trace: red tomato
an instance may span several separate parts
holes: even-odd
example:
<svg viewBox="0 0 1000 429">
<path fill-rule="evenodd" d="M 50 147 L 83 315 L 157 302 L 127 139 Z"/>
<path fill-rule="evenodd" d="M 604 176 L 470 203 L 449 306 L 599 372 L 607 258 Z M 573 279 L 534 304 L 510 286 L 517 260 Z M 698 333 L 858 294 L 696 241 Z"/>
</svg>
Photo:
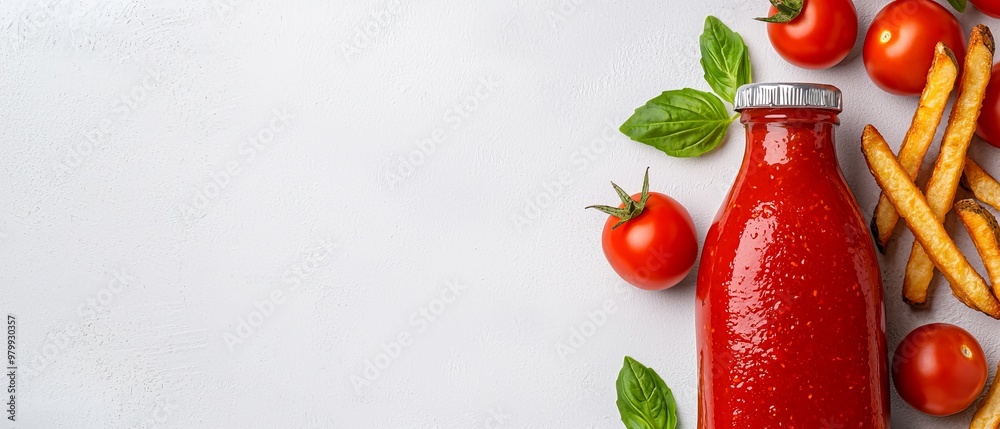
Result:
<svg viewBox="0 0 1000 429">
<path fill-rule="evenodd" d="M 935 46 L 940 40 L 953 51 L 961 67 L 965 52 L 965 40 L 962 29 L 954 16 L 944 7 L 932 0 L 897 0 L 889 3 L 877 14 L 868 30 L 863 47 L 863 59 L 868 75 L 875 84 L 887 92 L 903 95 L 919 95 L 925 84 L 928 71 L 932 63 Z"/>
<path fill-rule="evenodd" d="M 698 244 L 694 224 L 687 210 L 678 202 L 664 194 L 644 191 L 648 188 L 648 169 L 642 194 L 631 195 L 629 202 L 623 202 L 616 210 L 624 210 L 609 217 L 604 227 L 602 235 L 602 245 L 605 256 L 618 275 L 634 286 L 648 290 L 662 290 L 676 285 L 691 271 L 697 256 Z M 605 206 L 590 206 L 610 214 L 615 212 L 616 208 Z M 648 197 L 644 206 L 641 202 L 645 193 Z M 624 190 L 619 195 L 625 196 Z"/>
<path fill-rule="evenodd" d="M 986 384 L 988 373 L 987 363 L 981 346 L 966 330 L 950 324 L 936 323 L 922 326 L 909 333 L 896 349 L 892 364 L 892 378 L 897 391 L 906 402 L 918 411 L 935 416 L 945 416 L 957 413 L 967 408 L 976 400 Z"/>
<path fill-rule="evenodd" d="M 768 35 L 772 45 L 779 55 L 794 66 L 810 69 L 826 69 L 839 63 L 850 53 L 857 39 L 858 27 L 858 17 L 852 0 L 806 0 L 800 13 L 795 19 L 786 23 L 767 23 Z M 772 5 L 768 16 L 776 14 L 778 10 Z"/>
<path fill-rule="evenodd" d="M 992 70 L 992 75 L 985 94 L 978 122 L 977 134 L 983 139 L 994 146 L 1000 147 L 1000 63 L 996 63 Z"/>
<path fill-rule="evenodd" d="M 1000 0 L 969 0 L 978 10 L 991 17 L 1000 18 Z"/>
</svg>

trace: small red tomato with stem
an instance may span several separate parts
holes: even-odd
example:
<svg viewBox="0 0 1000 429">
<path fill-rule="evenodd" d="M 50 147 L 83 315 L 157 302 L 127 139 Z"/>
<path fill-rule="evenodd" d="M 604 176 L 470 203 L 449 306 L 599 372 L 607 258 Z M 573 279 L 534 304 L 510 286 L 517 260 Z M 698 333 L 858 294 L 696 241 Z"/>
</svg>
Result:
<svg viewBox="0 0 1000 429">
<path fill-rule="evenodd" d="M 965 52 L 965 41 L 964 32 L 953 14 L 933 0 L 895 0 L 887 4 L 875 17 L 867 32 L 863 47 L 863 63 L 872 82 L 885 91 L 900 95 L 919 95 L 925 85 L 927 73 L 931 66 L 936 44 L 941 41 L 955 54 L 958 65 L 962 65 Z"/>
<path fill-rule="evenodd" d="M 984 352 L 976 339 L 964 329 L 951 324 L 935 323 L 922 326 L 909 333 L 895 350 L 891 368 L 893 382 L 901 398 L 918 411 L 935 416 L 945 416 L 955 414 L 969 407 L 979 396 L 987 382 L 988 368 Z"/>
<path fill-rule="evenodd" d="M 776 52 L 789 63 L 802 68 L 811 69 L 826 69 L 838 64 L 850 53 L 857 39 L 858 29 L 858 17 L 852 0 L 772 0 L 768 18 L 757 18 L 768 23 L 767 30 L 770 41 Z"/>
<path fill-rule="evenodd" d="M 647 167 L 641 193 L 630 196 L 616 184 L 611 183 L 623 202 L 617 207 L 596 205 L 587 207 L 599 210 L 610 215 L 603 228 L 602 245 L 605 256 L 617 274 L 632 285 L 645 290 L 662 290 L 677 285 L 692 269 L 698 253 L 698 242 L 693 222 L 687 210 L 678 202 L 666 195 L 648 191 L 649 176 Z"/>
<path fill-rule="evenodd" d="M 993 66 L 991 78 L 987 87 L 980 114 L 978 120 L 977 135 L 990 144 L 996 147 L 1000 148 L 1000 61 Z"/>
<path fill-rule="evenodd" d="M 983 13 L 989 16 L 996 18 L 1000 18 L 1000 0 L 969 0 L 975 7 Z"/>
</svg>

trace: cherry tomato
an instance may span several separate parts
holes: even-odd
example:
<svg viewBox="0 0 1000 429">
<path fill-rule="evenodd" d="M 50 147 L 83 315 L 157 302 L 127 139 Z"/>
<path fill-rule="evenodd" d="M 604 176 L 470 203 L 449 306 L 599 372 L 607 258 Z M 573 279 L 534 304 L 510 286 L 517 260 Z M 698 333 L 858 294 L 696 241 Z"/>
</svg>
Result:
<svg viewBox="0 0 1000 429">
<path fill-rule="evenodd" d="M 631 195 L 628 201 L 619 205 L 617 215 L 612 214 L 605 223 L 602 235 L 602 245 L 605 256 L 617 274 L 629 283 L 639 288 L 649 290 L 662 290 L 678 284 L 692 269 L 698 253 L 698 243 L 693 222 L 687 210 L 678 202 L 666 195 L 648 191 L 648 173 L 647 169 L 643 193 Z M 590 206 L 610 214 L 617 209 L 607 206 Z M 615 185 L 621 196 L 628 195 Z M 645 194 L 645 204 L 641 203 Z"/>
<path fill-rule="evenodd" d="M 970 0 L 971 3 L 979 10 L 985 14 L 992 17 L 996 18 L 1000 18 L 1000 0 Z"/>
<path fill-rule="evenodd" d="M 948 324 L 936 323 L 919 327 L 907 335 L 895 351 L 892 364 L 892 378 L 897 391 L 906 402 L 918 411 L 935 416 L 945 416 L 957 413 L 967 408 L 976 400 L 986 384 L 988 373 L 987 363 L 981 345 L 964 329 Z"/>
<path fill-rule="evenodd" d="M 875 84 L 887 92 L 903 95 L 919 95 L 925 84 L 927 74 L 933 59 L 935 45 L 941 41 L 953 51 L 961 67 L 965 52 L 965 40 L 962 29 L 954 16 L 944 7 L 932 0 L 897 0 L 889 3 L 876 15 L 867 33 L 863 48 L 863 59 L 868 75 Z"/>
<path fill-rule="evenodd" d="M 800 14 L 788 23 L 768 23 L 767 28 L 770 41 L 777 53 L 788 62 L 796 66 L 809 69 L 826 69 L 839 63 L 850 53 L 857 39 L 858 27 L 858 17 L 852 0 L 805 0 Z M 772 5 L 768 16 L 776 14 L 778 10 Z"/>
<path fill-rule="evenodd" d="M 995 147 L 1000 147 L 1000 63 L 996 63 L 993 68 L 990 81 L 987 87 L 978 122 L 977 134 L 983 139 Z"/>
</svg>

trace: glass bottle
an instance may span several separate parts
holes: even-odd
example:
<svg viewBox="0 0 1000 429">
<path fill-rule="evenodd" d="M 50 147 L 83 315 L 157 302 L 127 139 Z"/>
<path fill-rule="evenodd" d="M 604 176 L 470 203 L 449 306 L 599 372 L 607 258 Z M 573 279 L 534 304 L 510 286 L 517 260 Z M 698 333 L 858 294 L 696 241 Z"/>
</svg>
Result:
<svg viewBox="0 0 1000 429">
<path fill-rule="evenodd" d="M 829 85 L 795 84 L 751 84 L 738 89 L 735 104 L 746 130 L 746 150 L 741 169 L 706 238 L 698 275 L 696 317 L 700 380 L 698 429 L 788 428 L 817 429 L 836 428 L 882 429 L 890 427 L 884 306 L 880 272 L 874 246 L 858 206 L 838 166 L 834 136 L 842 103 L 841 91 Z"/>
</svg>

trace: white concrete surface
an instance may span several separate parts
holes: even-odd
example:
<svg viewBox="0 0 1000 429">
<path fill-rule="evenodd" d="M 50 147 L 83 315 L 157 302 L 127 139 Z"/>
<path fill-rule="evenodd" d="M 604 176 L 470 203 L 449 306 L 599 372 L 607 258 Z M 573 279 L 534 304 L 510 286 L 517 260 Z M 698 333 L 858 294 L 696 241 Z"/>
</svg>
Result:
<svg viewBox="0 0 1000 429">
<path fill-rule="evenodd" d="M 871 120 L 897 147 L 917 100 L 886 95 L 867 80 L 857 48 L 847 62 L 829 71 L 801 71 L 783 62 L 770 48 L 763 25 L 750 19 L 765 12 L 765 1 L 743 0 L 693 2 L 568 0 L 459 2 L 239 0 L 175 1 L 11 0 L 0 5 L 0 91 L 3 99 L 0 168 L 0 311 L 17 315 L 19 365 L 16 425 L 4 419 L 1 428 L 220 427 L 429 428 L 618 428 L 614 380 L 626 353 L 655 368 L 675 391 L 683 428 L 695 427 L 696 377 L 693 319 L 694 276 L 667 292 L 648 293 L 623 285 L 604 260 L 598 240 L 605 216 L 582 207 L 616 200 L 608 180 L 638 191 L 643 168 L 651 166 L 652 189 L 670 194 L 687 206 L 704 235 L 740 164 L 743 137 L 734 127 L 723 146 L 704 158 L 676 160 L 621 136 L 615 129 L 636 107 L 663 90 L 688 86 L 707 89 L 697 62 L 697 41 L 705 15 L 715 14 L 743 35 L 751 48 L 756 81 L 812 81 L 836 84 L 845 91 L 846 109 L 838 136 L 842 167 L 865 212 L 872 210 L 878 195 L 856 145 L 863 125 Z M 939 279 L 932 310 L 914 313 L 897 299 L 910 237 L 903 233 L 884 262 L 891 347 L 912 328 L 935 320 L 958 323 L 978 336 L 995 366 L 1000 357 L 1000 324 L 960 306 Z M 964 428 L 971 413 L 940 420 L 921 416 L 893 397 L 893 422 L 899 428 Z M 973 150 L 986 167 L 1000 173 L 1000 154 L 978 141 Z M 966 30 L 981 19 L 1000 31 L 997 22 L 973 11 L 962 18 Z M 879 5 L 858 1 L 864 27 Z M 973 249 L 965 233 L 952 227 L 965 250 Z"/>
</svg>

